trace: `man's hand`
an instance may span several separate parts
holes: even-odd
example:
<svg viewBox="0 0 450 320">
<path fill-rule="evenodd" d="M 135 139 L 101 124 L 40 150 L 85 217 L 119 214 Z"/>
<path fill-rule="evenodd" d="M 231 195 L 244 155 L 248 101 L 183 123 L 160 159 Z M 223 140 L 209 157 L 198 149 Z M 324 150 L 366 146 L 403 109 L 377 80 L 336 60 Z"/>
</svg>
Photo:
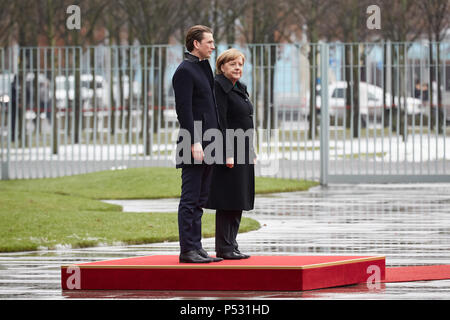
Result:
<svg viewBox="0 0 450 320">
<path fill-rule="evenodd" d="M 201 143 L 197 142 L 191 146 L 191 150 L 193 157 L 196 161 L 203 161 L 204 155 L 203 149 Z"/>
<path fill-rule="evenodd" d="M 226 158 L 226 166 L 229 168 L 233 168 L 234 166 L 234 159 L 233 157 L 230 157 Z"/>
</svg>

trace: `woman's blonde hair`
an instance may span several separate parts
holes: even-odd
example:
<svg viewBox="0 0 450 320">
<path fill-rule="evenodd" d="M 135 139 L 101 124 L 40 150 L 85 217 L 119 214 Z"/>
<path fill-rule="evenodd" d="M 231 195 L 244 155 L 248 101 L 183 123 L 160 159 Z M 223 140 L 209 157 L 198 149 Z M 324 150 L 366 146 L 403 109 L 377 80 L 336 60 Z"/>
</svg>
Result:
<svg viewBox="0 0 450 320">
<path fill-rule="evenodd" d="M 233 48 L 226 50 L 222 53 L 221 53 L 217 59 L 216 64 L 216 73 L 219 74 L 223 74 L 221 67 L 224 64 L 228 62 L 236 59 L 240 57 L 241 57 L 243 58 L 243 62 L 245 62 L 245 58 L 244 54 L 240 51 L 234 48 Z"/>
</svg>

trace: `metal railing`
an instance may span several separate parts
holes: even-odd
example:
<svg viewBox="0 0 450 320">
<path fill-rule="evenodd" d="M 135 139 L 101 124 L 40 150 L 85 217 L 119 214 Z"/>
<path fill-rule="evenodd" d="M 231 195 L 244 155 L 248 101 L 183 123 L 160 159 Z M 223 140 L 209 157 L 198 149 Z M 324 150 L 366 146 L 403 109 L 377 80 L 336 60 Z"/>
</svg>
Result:
<svg viewBox="0 0 450 320">
<path fill-rule="evenodd" d="M 237 47 L 244 52 L 246 59 L 242 81 L 247 85 L 254 107 L 258 157 L 257 174 L 297 179 L 319 180 L 325 184 L 329 182 L 379 182 L 448 181 L 450 176 L 449 132 L 450 106 L 450 43 L 387 43 L 251 44 Z M 0 49 L 0 135 L 2 179 L 43 178 L 105 170 L 145 166 L 174 166 L 174 151 L 178 125 L 176 117 L 171 77 L 183 57 L 183 47 L 174 45 L 151 46 L 41 47 Z M 229 46 L 219 45 L 211 61 L 213 69 L 215 58 Z"/>
<path fill-rule="evenodd" d="M 328 182 L 429 182 L 450 181 L 449 129 L 447 124 L 450 119 L 450 92 L 449 81 L 450 43 L 357 43 L 355 44 L 334 44 L 329 46 L 330 51 L 329 58 L 331 64 L 328 73 L 334 75 L 337 79 L 328 82 L 329 116 L 330 121 Z"/>
</svg>

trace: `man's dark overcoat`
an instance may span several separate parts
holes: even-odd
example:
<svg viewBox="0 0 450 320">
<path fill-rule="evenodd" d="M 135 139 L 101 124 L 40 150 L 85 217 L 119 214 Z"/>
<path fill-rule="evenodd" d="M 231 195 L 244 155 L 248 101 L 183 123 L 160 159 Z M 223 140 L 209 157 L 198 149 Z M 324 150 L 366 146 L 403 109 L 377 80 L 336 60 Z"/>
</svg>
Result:
<svg viewBox="0 0 450 320">
<path fill-rule="evenodd" d="M 191 142 L 184 141 L 183 146 L 189 148 L 182 148 L 182 139 L 180 134 L 177 141 L 177 168 L 182 168 L 186 163 L 182 162 L 183 150 L 190 152 L 190 145 L 201 141 L 204 149 L 211 141 L 202 141 L 203 135 L 207 129 L 219 129 L 217 106 L 216 106 L 213 87 L 214 87 L 214 77 L 208 60 L 200 60 L 195 56 L 189 53 L 185 53 L 185 59 L 178 67 L 172 79 L 175 96 L 176 112 L 181 129 L 187 130 L 190 136 Z M 201 129 L 195 133 L 194 121 L 201 122 Z M 189 164 L 193 164 L 194 161 L 191 155 Z"/>
</svg>

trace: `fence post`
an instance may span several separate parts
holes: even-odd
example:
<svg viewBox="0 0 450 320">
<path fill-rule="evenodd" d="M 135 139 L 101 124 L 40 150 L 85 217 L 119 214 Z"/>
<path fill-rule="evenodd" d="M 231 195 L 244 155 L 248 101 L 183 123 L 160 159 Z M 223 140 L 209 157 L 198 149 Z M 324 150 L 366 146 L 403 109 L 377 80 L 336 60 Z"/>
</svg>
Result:
<svg viewBox="0 0 450 320">
<path fill-rule="evenodd" d="M 8 158 L 5 162 L 2 158 L 1 169 L 1 180 L 9 180 L 9 163 Z M 7 156 L 9 159 L 9 154 Z"/>
<path fill-rule="evenodd" d="M 14 119 L 12 119 L 12 115 L 11 108 L 12 110 L 11 83 L 10 79 L 11 75 L 10 71 L 11 65 L 11 48 L 8 49 L 8 58 L 9 60 L 8 67 L 5 66 L 6 63 L 5 58 L 5 49 L 1 48 L 1 68 L 0 73 L 3 77 L 2 86 L 1 90 L 10 98 L 6 103 L 2 97 L 0 109 L 1 109 L 0 137 L 1 141 L 0 140 L 1 150 L 0 156 L 1 166 L 1 170 L 0 174 L 1 180 L 10 180 L 9 172 L 10 156 L 11 138 L 11 134 L 15 134 L 13 133 L 11 128 L 11 124 Z M 4 129 L 6 129 L 6 140 L 4 134 Z"/>
<path fill-rule="evenodd" d="M 328 45 L 325 43 L 321 43 L 320 48 L 320 73 L 321 95 L 320 118 L 320 184 L 323 186 L 327 186 L 328 182 L 328 175 L 329 153 L 329 125 L 328 102 L 328 66 L 329 60 Z"/>
<path fill-rule="evenodd" d="M 11 139 L 11 135 L 15 134 L 12 131 L 12 121 L 15 121 L 12 118 L 12 114 L 11 110 L 12 106 L 11 98 L 5 106 L 8 110 L 6 122 L 6 128 L 7 132 L 6 141 L 6 152 L 2 147 L 1 158 L 1 180 L 10 180 L 9 172 L 10 157 Z M 9 79 L 9 75 L 8 74 L 7 82 L 9 86 L 8 92 L 8 96 L 11 97 L 11 91 Z M 2 141 L 3 139 L 3 127 L 1 131 L 2 133 Z M 4 140 L 1 144 L 3 145 Z"/>
</svg>

